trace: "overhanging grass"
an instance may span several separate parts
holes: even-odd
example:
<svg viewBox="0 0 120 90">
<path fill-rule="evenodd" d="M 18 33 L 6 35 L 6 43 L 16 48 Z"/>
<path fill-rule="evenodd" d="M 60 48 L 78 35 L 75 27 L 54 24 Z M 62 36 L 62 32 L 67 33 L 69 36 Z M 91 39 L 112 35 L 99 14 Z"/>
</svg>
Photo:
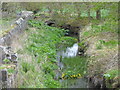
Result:
<svg viewBox="0 0 120 90">
<path fill-rule="evenodd" d="M 64 68 L 63 73 L 68 73 L 66 72 L 71 71 L 71 73 L 76 74 L 80 73 L 83 77 L 86 73 L 87 65 L 87 57 L 81 57 L 83 56 L 79 57 L 81 56 L 75 56 L 77 57 L 68 58 L 64 58 L 62 61 L 64 65 Z"/>
</svg>

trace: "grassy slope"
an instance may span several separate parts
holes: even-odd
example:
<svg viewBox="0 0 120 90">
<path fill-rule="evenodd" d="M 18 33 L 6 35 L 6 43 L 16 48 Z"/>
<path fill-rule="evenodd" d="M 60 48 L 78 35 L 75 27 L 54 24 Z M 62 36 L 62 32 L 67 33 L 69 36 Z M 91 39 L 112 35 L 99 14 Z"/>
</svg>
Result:
<svg viewBox="0 0 120 90">
<path fill-rule="evenodd" d="M 105 75 L 111 73 L 109 72 L 116 71 L 117 71 L 118 65 L 117 66 L 118 62 L 116 61 L 118 61 L 117 57 L 118 51 L 118 33 L 117 28 L 118 26 L 116 21 L 112 20 L 111 19 L 107 21 L 108 20 L 100 22 L 99 20 L 91 19 L 93 20 L 89 21 L 93 23 L 89 23 L 88 19 L 87 17 L 79 18 L 69 18 L 69 20 L 66 14 L 66 17 L 62 17 L 62 14 L 61 16 L 55 17 L 52 18 L 54 19 L 61 24 L 65 23 L 73 25 L 83 26 L 82 30 L 80 34 L 80 41 L 81 39 L 85 42 L 89 43 L 89 46 L 86 52 L 87 55 L 90 56 L 89 69 L 91 75 L 99 74 L 100 73 L 104 73 Z M 118 75 L 118 74 L 115 73 L 110 74 L 110 77 L 112 77 L 112 74 L 113 74 L 114 77 L 112 79 L 119 76 Z M 105 15 L 106 17 L 106 12 Z M 105 18 L 104 16 L 103 18 Z"/>
<path fill-rule="evenodd" d="M 19 60 L 19 67 L 18 82 L 18 86 L 16 87 L 29 88 L 56 88 L 61 87 L 60 82 L 57 80 L 55 80 L 56 74 L 55 72 L 58 70 L 57 62 L 56 58 L 56 54 L 57 48 L 64 44 L 65 45 L 72 45 L 75 41 L 76 43 L 76 39 L 71 37 L 63 37 L 64 35 L 65 30 L 53 27 L 50 27 L 39 21 L 30 21 L 29 23 L 31 27 L 30 29 L 26 31 L 26 35 L 23 36 L 24 39 L 20 41 L 25 41 L 21 43 L 24 43 L 21 50 L 17 50 L 18 54 L 20 55 Z M 73 42 L 70 41 L 73 40 Z M 25 36 L 27 37 L 24 37 Z"/>
<path fill-rule="evenodd" d="M 15 25 L 10 25 L 16 20 L 12 19 L 0 19 L 0 37 L 1 37 L 6 34 L 15 27 L 13 26 Z"/>
<path fill-rule="evenodd" d="M 89 46 L 86 52 L 87 55 L 90 56 L 89 62 L 89 66 L 88 69 L 90 73 L 90 75 L 95 75 L 95 74 L 97 75 L 101 73 L 105 74 L 104 75 L 108 74 L 110 76 L 106 76 L 106 78 L 111 77 L 113 77 L 110 79 L 114 79 L 119 76 L 118 75 L 116 72 L 110 73 L 112 71 L 118 71 L 118 55 L 117 57 L 118 53 L 118 37 L 117 28 L 114 27 L 117 27 L 117 23 L 113 21 L 105 21 L 101 23 L 99 21 L 98 24 L 96 24 L 93 22 L 82 29 L 81 36 L 80 36 L 83 41 L 88 43 L 89 45 Z M 113 88 L 114 86 L 114 82 L 111 83 L 113 83 L 112 86 Z M 111 22 L 114 25 L 110 26 Z M 111 86 L 107 85 L 110 87 L 111 87 Z"/>
<path fill-rule="evenodd" d="M 22 56 L 19 61 L 19 66 L 18 87 L 22 87 L 27 88 L 31 87 L 32 88 L 46 88 L 44 87 L 51 88 L 57 88 L 61 86 L 57 80 L 54 80 L 55 74 L 55 70 L 57 70 L 58 66 L 56 64 L 56 46 L 55 46 L 59 40 L 62 35 L 63 37 L 64 30 L 60 29 L 59 29 L 52 27 L 47 26 L 40 22 L 34 21 L 30 21 L 29 24 L 36 29 L 31 28 L 33 29 L 27 31 L 27 37 L 25 42 L 24 40 L 25 45 L 22 47 L 25 47 L 24 50 L 19 50 L 18 53 Z"/>
</svg>

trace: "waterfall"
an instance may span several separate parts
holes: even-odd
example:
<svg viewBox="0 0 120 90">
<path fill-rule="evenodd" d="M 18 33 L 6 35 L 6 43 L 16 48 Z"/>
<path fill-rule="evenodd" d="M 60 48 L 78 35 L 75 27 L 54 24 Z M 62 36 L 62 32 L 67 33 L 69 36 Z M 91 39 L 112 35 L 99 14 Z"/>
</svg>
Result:
<svg viewBox="0 0 120 90">
<path fill-rule="evenodd" d="M 65 51 L 63 50 L 64 51 L 59 51 L 57 54 L 58 65 L 60 68 L 61 70 L 64 66 L 62 62 L 61 61 L 61 60 L 66 57 L 68 58 L 71 57 L 75 57 L 77 55 L 78 49 L 78 43 L 76 43 L 71 47 L 67 47 Z"/>
<path fill-rule="evenodd" d="M 76 43 L 71 47 L 67 47 L 66 51 L 62 51 L 61 55 L 62 54 L 61 56 L 64 58 L 65 57 L 75 57 L 77 55 L 78 49 L 78 44 Z"/>
</svg>

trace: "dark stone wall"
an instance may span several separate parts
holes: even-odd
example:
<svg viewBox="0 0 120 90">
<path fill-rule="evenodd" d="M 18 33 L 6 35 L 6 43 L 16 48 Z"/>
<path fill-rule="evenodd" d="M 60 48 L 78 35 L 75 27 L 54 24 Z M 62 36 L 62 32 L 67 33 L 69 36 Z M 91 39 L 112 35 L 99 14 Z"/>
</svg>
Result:
<svg viewBox="0 0 120 90">
<path fill-rule="evenodd" d="M 0 45 L 5 46 L 10 46 L 12 41 L 12 38 L 13 40 L 15 36 L 20 34 L 21 33 L 26 29 L 27 25 L 27 21 L 32 18 L 32 12 L 28 11 L 25 11 L 21 12 L 20 18 L 16 20 L 14 24 L 13 23 L 14 28 L 11 30 L 10 31 L 10 32 L 5 35 L 4 36 L 0 38 Z"/>
<path fill-rule="evenodd" d="M 30 11 L 22 11 L 20 14 L 19 18 L 15 21 L 13 25 L 15 27 L 13 28 L 6 34 L 1 37 L 0 38 L 0 66 L 5 64 L 3 62 L 3 61 L 6 57 L 6 53 L 7 54 L 5 49 L 6 47 L 10 47 L 12 43 L 12 42 L 16 36 L 18 36 L 24 32 L 24 31 L 27 27 L 27 22 L 28 20 L 33 18 L 32 15 L 33 17 L 33 13 Z M 14 78 L 15 80 L 16 73 L 8 77 L 7 69 L 0 69 L 0 89 L 5 88 L 14 88 L 14 82 L 15 84 Z M 17 66 L 15 63 L 16 67 L 17 67 Z"/>
<path fill-rule="evenodd" d="M 5 53 L 3 49 L 3 48 L 0 47 L 0 66 L 3 62 L 2 61 L 5 57 Z"/>
</svg>

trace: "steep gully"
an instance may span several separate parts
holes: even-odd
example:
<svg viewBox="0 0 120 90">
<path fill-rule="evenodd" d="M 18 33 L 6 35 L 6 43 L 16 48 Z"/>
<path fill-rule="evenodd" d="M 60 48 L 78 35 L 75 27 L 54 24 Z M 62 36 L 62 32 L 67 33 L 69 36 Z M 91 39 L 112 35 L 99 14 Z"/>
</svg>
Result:
<svg viewBox="0 0 120 90">
<path fill-rule="evenodd" d="M 83 77 L 79 79 L 73 79 L 69 80 L 71 79 L 64 80 L 60 78 L 58 78 L 62 76 L 62 69 L 64 69 L 64 63 L 61 61 L 65 58 L 68 58 L 69 60 L 69 58 L 78 56 L 78 52 L 80 53 L 84 53 L 82 52 L 77 51 L 79 50 L 79 48 L 78 43 L 80 42 L 79 37 L 79 33 L 80 27 L 76 26 L 67 25 L 63 25 L 59 27 L 63 29 L 70 30 L 64 35 L 67 36 L 74 37 L 78 39 L 78 42 L 73 44 L 73 45 L 72 47 L 68 47 L 64 50 L 61 50 L 57 52 L 57 58 L 58 62 L 57 64 L 59 68 L 56 74 L 56 78 L 60 81 L 63 87 L 72 88 L 94 88 L 92 84 L 88 81 L 89 80 Z M 58 27 L 59 26 L 55 25 L 55 21 L 54 20 L 51 20 L 47 21 L 44 23 L 50 26 Z"/>
</svg>

